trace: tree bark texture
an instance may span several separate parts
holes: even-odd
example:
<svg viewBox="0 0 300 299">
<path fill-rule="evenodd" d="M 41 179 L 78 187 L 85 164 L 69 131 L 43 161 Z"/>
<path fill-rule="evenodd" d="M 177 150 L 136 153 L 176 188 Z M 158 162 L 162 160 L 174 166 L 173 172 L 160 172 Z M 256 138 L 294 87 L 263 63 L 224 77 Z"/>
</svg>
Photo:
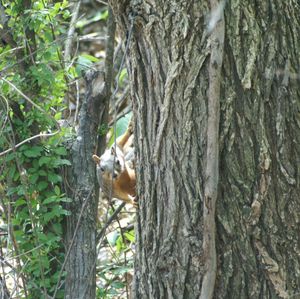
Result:
<svg viewBox="0 0 300 299">
<path fill-rule="evenodd" d="M 81 107 L 79 128 L 76 140 L 72 146 L 70 159 L 72 163 L 65 182 L 68 195 L 73 200 L 69 205 L 69 209 L 71 213 L 66 222 L 66 234 L 65 238 L 66 244 L 66 266 L 65 299 L 94 299 L 96 287 L 95 275 L 96 267 L 96 230 L 99 189 L 96 177 L 95 165 L 92 159 L 92 155 L 95 151 L 97 147 L 97 133 L 100 120 L 107 123 L 107 109 L 104 84 L 104 76 L 99 72 L 90 72 L 85 75 L 87 86 L 87 95 Z"/>
<path fill-rule="evenodd" d="M 300 7 L 298 1 L 254 1 L 232 0 L 225 3 L 225 31 L 223 64 L 221 73 L 219 143 L 219 181 L 216 216 L 217 279 L 213 298 L 294 298 L 300 291 L 299 223 L 300 207 L 299 195 L 300 191 L 300 120 L 299 116 L 300 102 L 299 86 L 300 48 Z M 128 55 L 128 72 L 130 77 L 135 121 L 136 165 L 139 206 L 137 221 L 137 247 L 135 269 L 134 298 L 199 298 L 204 275 L 206 271 L 206 256 L 203 250 L 203 215 L 204 187 L 208 179 L 205 175 L 207 140 L 208 103 L 210 83 L 211 37 L 210 27 L 219 22 L 218 9 L 222 9 L 223 2 L 211 12 L 210 1 L 166 1 L 110 0 L 121 32 L 127 37 L 133 21 L 133 32 Z"/>
</svg>

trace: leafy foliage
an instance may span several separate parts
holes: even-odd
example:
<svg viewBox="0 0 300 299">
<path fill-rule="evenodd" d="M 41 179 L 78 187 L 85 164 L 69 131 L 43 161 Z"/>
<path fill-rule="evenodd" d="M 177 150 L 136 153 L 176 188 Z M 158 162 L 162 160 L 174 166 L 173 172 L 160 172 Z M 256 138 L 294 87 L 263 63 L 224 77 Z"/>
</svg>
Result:
<svg viewBox="0 0 300 299">
<path fill-rule="evenodd" d="M 62 218 L 69 213 L 64 208 L 64 202 L 70 201 L 62 192 L 62 175 L 59 171 L 70 163 L 66 158 L 67 152 L 62 143 L 64 131 L 58 132 L 58 126 L 56 120 L 60 119 L 65 106 L 63 101 L 67 87 L 66 78 L 71 78 L 70 74 L 65 71 L 61 52 L 62 42 L 66 29 L 62 22 L 69 17 L 68 1 L 49 1 L 45 0 L 28 2 L 27 6 L 20 0 L 14 1 L 1 1 L 7 18 L 5 28 L 12 38 L 0 45 L 0 68 L 2 72 L 0 80 L 0 87 L 2 91 L 0 102 L 1 109 L 0 120 L 1 133 L 0 138 L 0 151 L 11 148 L 10 152 L 0 158 L 1 175 L 0 180 L 3 196 L 1 204 L 4 211 L 3 220 L 8 226 L 8 232 L 7 243 L 19 258 L 18 266 L 23 282 L 23 292 L 17 294 L 17 298 L 39 298 L 47 294 L 51 295 L 56 285 L 61 264 L 64 258 L 62 243 Z M 15 144 L 40 133 L 57 131 L 51 138 L 36 138 L 14 149 Z M 63 296 L 59 293 L 58 298 Z"/>
<path fill-rule="evenodd" d="M 70 83 L 100 60 L 91 54 L 81 53 L 76 57 L 76 66 L 63 58 L 62 49 L 66 40 L 68 22 L 71 16 L 68 1 L 41 0 L 33 1 L 14 0 L 14 1 L 3 0 L 0 5 L 7 18 L 5 24 L 1 24 L 0 29 L 8 33 L 9 38 L 0 42 L 0 134 L 0 153 L 10 149 L 6 154 L 0 156 L 0 204 L 3 211 L 0 223 L 0 230 L 5 230 L 7 235 L 3 237 L 0 233 L 0 250 L 6 246 L 4 256 L 8 256 L 12 252 L 17 265 L 15 271 L 20 275 L 21 287 L 11 295 L 20 298 L 42 298 L 53 295 L 57 286 L 63 284 L 60 274 L 65 257 L 63 245 L 62 222 L 68 211 L 64 208 L 69 200 L 64 193 L 63 169 L 69 166 L 68 153 L 64 144 L 73 133 L 72 129 L 61 129 L 57 122 L 62 120 L 66 107 L 66 94 L 70 92 Z M 102 298 L 114 298 L 122 294 L 129 283 L 127 277 L 133 266 L 132 248 L 134 243 L 134 231 L 129 231 L 122 233 L 120 227 L 116 232 L 114 242 L 106 242 L 111 251 L 110 259 L 98 272 L 98 280 L 97 297 Z M 102 124 L 99 128 L 99 135 L 111 135 L 110 144 L 126 130 L 131 113 L 117 121 L 115 133 L 114 128 L 109 130 L 108 124 Z M 81 18 L 75 27 L 80 30 L 85 26 L 107 18 L 107 10 L 103 9 L 86 18 Z M 123 88 L 128 77 L 125 68 L 118 79 L 119 87 Z M 63 291 L 57 291 L 55 298 L 63 298 Z M 34 136 L 37 137 L 17 147 L 16 145 Z M 51 133 L 51 137 L 38 137 L 41 133 L 45 135 Z"/>
<path fill-rule="evenodd" d="M 132 246 L 134 246 L 135 240 L 135 234 L 133 229 L 129 231 L 121 233 L 121 229 L 119 229 L 107 235 L 107 240 L 110 247 L 112 256 L 109 263 L 108 261 L 102 268 L 101 266 L 98 275 L 98 287 L 97 292 L 98 298 L 115 298 L 120 296 L 126 292 L 126 286 L 130 285 L 129 279 L 132 277 L 133 259 Z"/>
</svg>

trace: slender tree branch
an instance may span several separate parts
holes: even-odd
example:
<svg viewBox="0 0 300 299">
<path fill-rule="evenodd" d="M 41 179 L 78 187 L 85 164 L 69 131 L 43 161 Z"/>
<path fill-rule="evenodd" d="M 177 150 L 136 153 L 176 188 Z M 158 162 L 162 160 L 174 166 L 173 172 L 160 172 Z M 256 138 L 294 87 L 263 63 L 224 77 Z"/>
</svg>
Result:
<svg viewBox="0 0 300 299">
<path fill-rule="evenodd" d="M 59 131 L 60 131 L 60 127 L 56 120 L 55 119 L 52 115 L 49 114 L 43 109 L 35 103 L 26 95 L 14 85 L 14 84 L 2 77 L 1 80 L 2 80 L 8 84 L 18 93 L 33 106 L 48 117 L 52 119 L 56 126 Z"/>
<path fill-rule="evenodd" d="M 97 2 L 105 5 L 108 5 L 108 3 L 104 1 L 100 0 L 96 0 Z"/>
<path fill-rule="evenodd" d="M 107 23 L 107 41 L 106 48 L 105 69 L 105 83 L 107 88 L 106 93 L 107 91 L 107 96 L 110 97 L 111 95 L 111 90 L 113 74 L 114 53 L 114 49 L 115 37 L 116 26 L 114 16 L 111 8 L 109 6 L 109 15 Z"/>
<path fill-rule="evenodd" d="M 98 243 L 103 237 L 106 231 L 106 230 L 109 226 L 117 217 L 120 212 L 126 204 L 124 201 L 123 203 L 118 206 L 118 207 L 106 222 L 99 233 L 98 234 L 96 238 L 96 242 Z"/>
<path fill-rule="evenodd" d="M 46 111 L 45 111 L 39 106 L 35 103 L 26 95 L 14 85 L 14 84 L 2 77 L 1 80 L 2 80 L 8 84 L 23 97 L 32 105 L 41 112 L 47 115 Z"/>
<path fill-rule="evenodd" d="M 78 17 L 80 7 L 81 3 L 81 0 L 79 0 L 74 6 L 71 20 L 69 28 L 65 45 L 64 60 L 67 61 L 69 60 L 71 55 L 71 51 L 73 40 L 76 24 Z"/>
<path fill-rule="evenodd" d="M 222 9 L 218 20 L 214 22 L 214 28 L 209 28 L 211 31 L 211 50 L 209 70 L 209 82 L 208 105 L 207 134 L 206 168 L 205 173 L 206 180 L 205 185 L 203 207 L 203 249 L 205 260 L 205 271 L 202 283 L 200 299 L 211 299 L 213 296 L 216 277 L 217 263 L 215 241 L 215 207 L 218 194 L 219 172 L 219 132 L 220 110 L 220 97 L 221 71 L 223 60 L 224 36 L 224 18 Z M 217 0 L 210 0 L 212 12 L 216 11 L 224 3 Z"/>
<path fill-rule="evenodd" d="M 49 133 L 43 133 L 35 135 L 26 139 L 10 148 L 2 152 L 0 152 L 0 157 L 6 154 L 7 154 L 12 151 L 24 144 L 30 141 L 40 137 L 50 137 L 55 135 L 59 133 L 59 131 L 55 131 L 57 132 Z"/>
</svg>

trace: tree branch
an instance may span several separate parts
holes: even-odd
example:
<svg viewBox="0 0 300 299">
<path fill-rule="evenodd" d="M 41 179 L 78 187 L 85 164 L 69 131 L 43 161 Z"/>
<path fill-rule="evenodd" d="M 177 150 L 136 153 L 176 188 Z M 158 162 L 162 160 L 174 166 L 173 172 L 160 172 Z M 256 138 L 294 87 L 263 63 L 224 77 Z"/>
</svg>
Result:
<svg viewBox="0 0 300 299">
<path fill-rule="evenodd" d="M 99 233 L 98 234 L 96 238 L 96 242 L 98 243 L 101 240 L 110 224 L 115 220 L 120 212 L 126 204 L 124 201 L 123 203 L 118 206 L 118 207 L 106 222 Z"/>
<path fill-rule="evenodd" d="M 73 42 L 73 37 L 75 30 L 76 23 L 78 16 L 81 3 L 81 0 L 74 4 L 74 5 L 72 13 L 72 16 L 69 28 L 67 35 L 65 46 L 64 59 L 64 61 L 68 61 L 70 60 L 72 44 Z"/>
<path fill-rule="evenodd" d="M 207 141 L 206 164 L 205 176 L 206 180 L 204 193 L 203 210 L 203 248 L 205 260 L 205 271 L 202 283 L 200 299 L 211 299 L 213 296 L 216 277 L 217 263 L 216 259 L 215 232 L 216 227 L 215 222 L 215 207 L 218 194 L 219 172 L 219 132 L 220 110 L 220 97 L 221 71 L 223 60 L 224 36 L 224 21 L 223 10 L 219 9 L 220 5 L 224 5 L 222 0 L 219 4 L 218 0 L 210 0 L 212 14 L 210 15 L 215 17 L 214 11 L 220 11 L 218 19 L 214 21 L 214 28 L 209 28 L 211 31 L 211 50 L 209 70 L 209 82 L 208 105 L 207 134 Z"/>
<path fill-rule="evenodd" d="M 0 152 L 0 157 L 4 155 L 9 153 L 9 152 L 13 151 L 17 148 L 26 143 L 37 138 L 42 137 L 50 137 L 55 135 L 60 132 L 58 131 L 51 133 L 43 133 L 35 135 L 26 139 L 10 148 L 2 152 Z"/>
</svg>

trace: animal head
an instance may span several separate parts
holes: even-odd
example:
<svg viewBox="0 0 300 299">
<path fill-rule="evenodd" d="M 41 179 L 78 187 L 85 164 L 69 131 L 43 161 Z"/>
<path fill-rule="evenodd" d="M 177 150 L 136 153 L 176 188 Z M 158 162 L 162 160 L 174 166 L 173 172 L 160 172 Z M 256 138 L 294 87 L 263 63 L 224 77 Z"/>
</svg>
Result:
<svg viewBox="0 0 300 299">
<path fill-rule="evenodd" d="M 111 148 L 105 151 L 101 157 L 96 156 L 98 155 L 93 155 L 93 159 L 97 165 L 97 171 L 98 175 L 102 176 L 106 176 L 111 179 L 115 179 L 119 177 L 121 173 L 125 170 L 125 161 L 124 156 L 121 150 L 117 147 L 112 146 Z"/>
</svg>

